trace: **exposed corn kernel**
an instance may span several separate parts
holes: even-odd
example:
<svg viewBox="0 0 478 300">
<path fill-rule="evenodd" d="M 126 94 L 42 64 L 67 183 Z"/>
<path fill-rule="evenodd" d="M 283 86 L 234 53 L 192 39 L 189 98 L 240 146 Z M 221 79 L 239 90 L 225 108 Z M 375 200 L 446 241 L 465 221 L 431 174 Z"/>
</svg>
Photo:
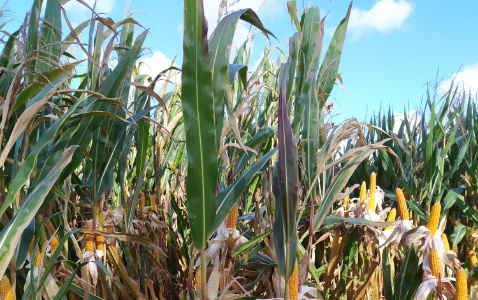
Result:
<svg viewBox="0 0 478 300">
<path fill-rule="evenodd" d="M 467 294 L 467 277 L 465 272 L 463 268 L 461 268 L 457 270 L 456 274 L 455 291 L 456 289 L 455 299 L 458 300 L 466 300 L 468 299 Z"/>
<path fill-rule="evenodd" d="M 343 204 L 346 208 L 346 210 L 350 202 L 350 197 L 348 194 L 343 200 Z"/>
<path fill-rule="evenodd" d="M 235 229 L 237 225 L 238 211 L 238 203 L 236 203 L 231 210 L 228 215 L 226 221 L 226 228 L 233 228 Z"/>
<path fill-rule="evenodd" d="M 103 250 L 104 242 L 104 237 L 100 235 L 97 235 L 96 238 L 96 246 L 98 250 Z M 103 231 L 102 227 L 98 227 L 97 230 L 99 231 Z"/>
<path fill-rule="evenodd" d="M 441 236 L 444 243 L 445 249 L 446 252 L 450 251 L 450 248 L 447 236 L 445 233 L 441 233 L 443 234 Z"/>
<path fill-rule="evenodd" d="M 468 255 L 470 259 L 470 263 L 472 270 L 475 267 L 478 262 L 478 259 L 474 251 L 470 250 L 469 249 Z"/>
<path fill-rule="evenodd" d="M 41 259 L 41 253 L 39 250 L 36 255 L 35 263 L 34 266 L 37 267 L 39 266 Z"/>
<path fill-rule="evenodd" d="M 196 272 L 195 277 L 195 285 L 194 285 L 196 290 L 199 290 L 202 286 L 202 278 L 201 271 L 199 268 Z"/>
<path fill-rule="evenodd" d="M 155 197 L 154 195 L 150 195 L 150 206 L 151 206 L 153 211 L 156 211 L 156 204 Z"/>
<path fill-rule="evenodd" d="M 144 192 L 140 192 L 139 194 L 140 202 L 140 212 L 144 212 L 143 211 L 145 207 L 145 196 Z"/>
<path fill-rule="evenodd" d="M 373 212 L 375 212 L 376 205 L 375 196 L 375 192 L 371 192 L 370 195 L 369 205 L 369 209 Z"/>
<path fill-rule="evenodd" d="M 432 208 L 427 226 L 427 227 L 431 232 L 431 236 L 435 236 L 436 232 L 438 228 L 439 223 L 439 219 L 441 210 L 441 206 L 440 203 L 435 203 Z"/>
<path fill-rule="evenodd" d="M 93 235 L 89 234 L 85 234 L 85 245 L 86 251 L 94 251 L 95 244 L 95 240 Z M 90 221 L 87 221 L 86 224 L 86 229 L 88 230 L 92 230 L 92 225 Z"/>
<path fill-rule="evenodd" d="M 432 249 L 429 254 L 429 258 L 430 268 L 432 275 L 437 278 L 441 276 L 441 264 L 438 252 L 436 249 Z"/>
<path fill-rule="evenodd" d="M 371 193 L 376 191 L 376 173 L 374 172 L 372 172 L 370 176 L 370 191 Z"/>
<path fill-rule="evenodd" d="M 3 300 L 13 300 L 13 288 L 8 277 L 5 275 L 4 274 L 0 282 L 0 298 Z"/>
<path fill-rule="evenodd" d="M 397 188 L 396 191 L 396 195 L 398 204 L 399 212 L 401 220 L 409 220 L 409 215 L 408 211 L 407 206 L 403 192 L 401 189 Z"/>
<path fill-rule="evenodd" d="M 395 221 L 396 217 L 396 210 L 394 207 L 390 212 L 387 218 L 387 222 Z M 384 229 L 386 230 L 393 229 L 393 226 L 389 226 Z"/>
<path fill-rule="evenodd" d="M 364 202 L 364 199 L 366 195 L 367 191 L 366 188 L 366 184 L 364 180 L 361 185 L 360 194 L 359 193 L 360 202 L 361 206 Z"/>
<path fill-rule="evenodd" d="M 51 252 L 52 250 L 52 252 L 56 250 L 59 245 L 59 241 L 55 236 L 50 242 Z"/>
<path fill-rule="evenodd" d="M 298 284 L 298 268 L 297 261 L 294 266 L 294 269 L 292 274 L 290 278 L 289 279 L 289 299 L 292 300 L 298 300 L 298 293 L 299 289 Z"/>
</svg>

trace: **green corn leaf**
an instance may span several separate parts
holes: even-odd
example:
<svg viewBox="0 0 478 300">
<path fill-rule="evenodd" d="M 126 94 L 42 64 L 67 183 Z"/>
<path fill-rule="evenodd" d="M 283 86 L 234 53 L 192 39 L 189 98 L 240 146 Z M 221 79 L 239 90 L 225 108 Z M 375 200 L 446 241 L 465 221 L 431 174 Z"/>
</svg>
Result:
<svg viewBox="0 0 478 300">
<path fill-rule="evenodd" d="M 192 239 L 195 247 L 199 249 L 204 249 L 213 225 L 216 212 L 215 194 L 218 172 L 217 164 L 216 129 L 214 110 L 214 102 L 212 88 L 212 76 L 209 61 L 209 53 L 207 39 L 207 23 L 204 16 L 203 1 L 187 0 L 184 4 L 184 30 L 182 80 L 182 96 L 181 100 L 186 137 L 188 168 L 188 175 L 186 183 L 187 200 L 187 207 Z"/>
<path fill-rule="evenodd" d="M 419 269 L 419 265 L 418 250 L 416 245 L 412 245 L 408 250 L 405 257 L 400 266 L 400 270 L 398 274 L 395 279 L 394 292 L 394 299 L 398 300 L 405 299 L 409 299 L 413 294 L 414 289 L 412 288 L 415 275 L 418 272 L 422 272 Z"/>
<path fill-rule="evenodd" d="M 341 21 L 336 30 L 333 36 L 326 53 L 321 65 L 319 73 L 319 97 L 323 98 L 323 103 L 327 102 L 327 99 L 332 91 L 335 84 L 340 62 L 341 56 L 346 34 L 347 27 L 351 11 L 352 6 L 352 2 L 351 2 L 347 11 L 345 18 Z"/>
<path fill-rule="evenodd" d="M 62 156 L 51 170 L 46 178 L 38 183 L 34 190 L 28 195 L 23 204 L 14 217 L 0 233 L 0 277 L 4 275 L 5 271 L 8 266 L 23 231 L 29 224 L 42 204 L 44 199 L 48 194 L 51 188 L 58 178 L 63 169 L 69 164 L 76 146 L 71 146 L 64 152 Z"/>
</svg>

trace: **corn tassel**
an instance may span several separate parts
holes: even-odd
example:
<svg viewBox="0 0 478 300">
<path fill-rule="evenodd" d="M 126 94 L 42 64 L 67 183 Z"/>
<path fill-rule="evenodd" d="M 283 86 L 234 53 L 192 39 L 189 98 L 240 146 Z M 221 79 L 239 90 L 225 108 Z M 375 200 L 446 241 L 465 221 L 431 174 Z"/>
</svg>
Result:
<svg viewBox="0 0 478 300">
<path fill-rule="evenodd" d="M 85 243 L 86 251 L 94 251 L 95 244 L 95 240 L 93 235 L 89 234 L 85 234 Z M 87 221 L 86 224 L 86 229 L 88 230 L 92 230 L 92 225 L 90 221 Z"/>
<path fill-rule="evenodd" d="M 457 270 L 456 274 L 455 291 L 456 289 L 455 299 L 458 300 L 466 300 L 468 299 L 467 292 L 467 277 L 465 272 L 463 268 L 461 268 Z"/>
<path fill-rule="evenodd" d="M 436 249 L 432 249 L 429 254 L 429 258 L 430 268 L 431 272 L 434 277 L 439 278 L 441 274 L 441 264 L 438 252 Z"/>
<path fill-rule="evenodd" d="M 432 208 L 431 210 L 430 217 L 428 222 L 427 227 L 431 232 L 431 237 L 435 236 L 437 229 L 438 229 L 441 207 L 440 203 L 435 203 Z"/>
<path fill-rule="evenodd" d="M 407 206 L 403 192 L 401 189 L 397 188 L 396 191 L 396 195 L 398 204 L 399 212 L 401 220 L 409 220 L 409 215 Z"/>
<path fill-rule="evenodd" d="M 236 203 L 233 207 L 229 213 L 227 217 L 226 224 L 226 228 L 231 228 L 235 229 L 237 225 L 238 211 L 238 204 Z"/>
<path fill-rule="evenodd" d="M 297 261 L 294 266 L 294 269 L 292 274 L 288 281 L 289 285 L 289 299 L 292 300 L 298 300 L 298 293 L 299 289 L 298 282 L 298 268 Z"/>
<path fill-rule="evenodd" d="M 360 202 L 361 206 L 364 202 L 364 199 L 366 195 L 367 191 L 366 190 L 366 184 L 364 180 L 361 185 L 360 194 L 359 193 Z"/>
<path fill-rule="evenodd" d="M 446 252 L 450 251 L 450 248 L 448 239 L 446 234 L 444 233 L 443 232 L 441 236 L 444 243 L 445 249 Z"/>
<path fill-rule="evenodd" d="M 8 277 L 5 275 L 4 274 L 0 282 L 0 298 L 3 300 L 13 300 L 13 288 Z"/>
<path fill-rule="evenodd" d="M 390 212 L 387 218 L 387 222 L 395 221 L 396 217 L 396 210 L 394 207 Z M 384 229 L 386 230 L 393 229 L 393 226 L 389 226 Z"/>
<path fill-rule="evenodd" d="M 51 251 L 53 252 L 54 251 L 58 248 L 59 244 L 59 241 L 55 236 L 50 242 Z"/>
<path fill-rule="evenodd" d="M 478 259 L 474 251 L 470 250 L 468 253 L 468 255 L 470 259 L 470 264 L 472 270 L 476 265 L 478 263 Z"/>
</svg>

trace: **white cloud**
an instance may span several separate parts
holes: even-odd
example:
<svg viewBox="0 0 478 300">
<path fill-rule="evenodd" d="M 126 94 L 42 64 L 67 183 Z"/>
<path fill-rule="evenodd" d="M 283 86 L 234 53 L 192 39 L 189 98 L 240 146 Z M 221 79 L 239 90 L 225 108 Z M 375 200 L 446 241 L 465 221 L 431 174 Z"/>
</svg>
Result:
<svg viewBox="0 0 478 300">
<path fill-rule="evenodd" d="M 376 2 L 370 10 L 366 10 L 358 8 L 352 9 L 348 27 L 351 33 L 353 38 L 357 38 L 364 33 L 376 31 L 386 33 L 399 29 L 403 29 L 405 22 L 414 9 L 413 4 L 405 0 L 400 0 L 396 1 L 392 0 L 381 0 Z"/>
<path fill-rule="evenodd" d="M 394 125 L 393 132 L 398 135 L 398 132 L 402 123 L 404 120 L 404 113 L 394 112 Z M 421 117 L 415 110 L 411 110 L 406 113 L 408 121 L 412 128 L 416 121 L 417 123 Z"/>
<path fill-rule="evenodd" d="M 153 52 L 152 56 L 145 57 L 141 60 L 142 62 L 140 69 L 141 74 L 145 74 L 149 75 L 154 78 L 161 72 L 170 67 L 172 63 L 172 59 L 165 56 L 162 52 L 157 50 Z M 179 72 L 173 71 L 173 74 L 176 74 L 171 81 L 179 84 L 181 77 Z M 162 86 L 161 85 L 156 86 Z"/>
<path fill-rule="evenodd" d="M 458 91 L 462 91 L 461 88 L 463 88 L 465 93 L 471 92 L 472 96 L 476 96 L 478 92 L 478 63 L 470 66 L 465 66 L 462 71 L 454 74 L 448 79 L 439 85 L 438 90 L 439 93 L 445 94 L 449 89 L 452 84 L 459 87 Z"/>
<path fill-rule="evenodd" d="M 75 0 L 69 0 L 64 6 L 67 13 L 68 18 L 71 20 L 85 20 L 91 16 L 91 11 L 85 6 L 79 2 Z M 115 0 L 96 0 L 96 4 L 95 11 L 99 14 L 103 13 L 108 14 L 114 9 Z M 92 9 L 95 4 L 95 0 L 84 0 Z"/>
</svg>

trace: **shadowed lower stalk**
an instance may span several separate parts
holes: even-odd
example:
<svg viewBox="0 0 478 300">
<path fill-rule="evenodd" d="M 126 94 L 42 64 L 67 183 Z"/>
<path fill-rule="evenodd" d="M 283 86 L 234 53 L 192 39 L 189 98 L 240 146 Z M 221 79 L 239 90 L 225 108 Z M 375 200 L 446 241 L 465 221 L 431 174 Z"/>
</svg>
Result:
<svg viewBox="0 0 478 300">
<path fill-rule="evenodd" d="M 207 300 L 207 273 L 206 262 L 205 249 L 201 249 L 201 278 L 202 276 L 201 285 L 201 295 L 202 293 L 201 299 L 206 300 Z"/>
</svg>

